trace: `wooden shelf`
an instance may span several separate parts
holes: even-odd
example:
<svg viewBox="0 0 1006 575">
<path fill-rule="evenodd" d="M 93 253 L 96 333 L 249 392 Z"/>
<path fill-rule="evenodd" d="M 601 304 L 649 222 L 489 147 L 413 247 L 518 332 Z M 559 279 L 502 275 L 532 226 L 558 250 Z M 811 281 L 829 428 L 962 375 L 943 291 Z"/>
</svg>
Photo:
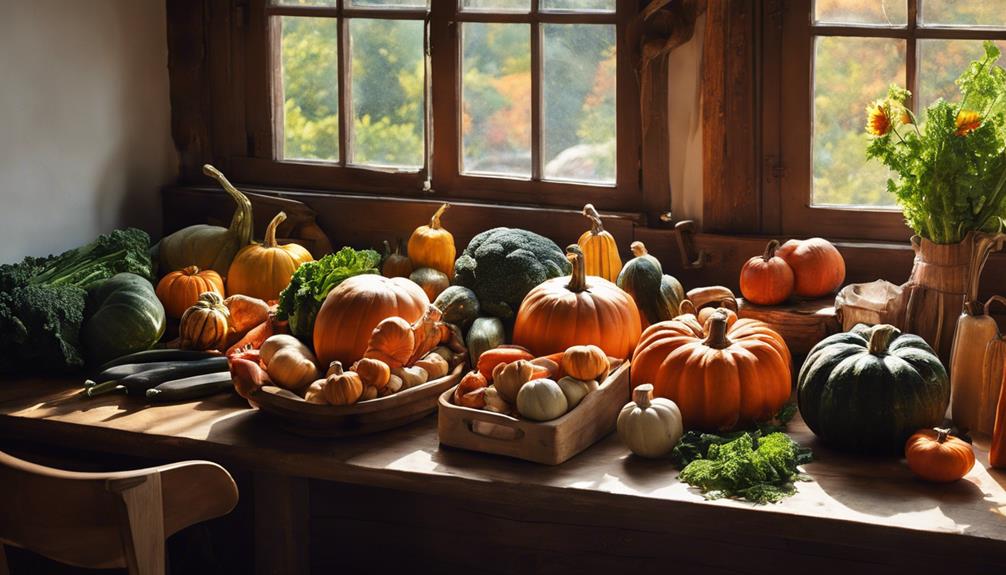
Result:
<svg viewBox="0 0 1006 575">
<path fill-rule="evenodd" d="M 738 316 L 742 318 L 752 318 L 766 322 L 783 336 L 793 355 L 798 357 L 804 355 L 819 341 L 830 335 L 841 331 L 841 322 L 837 320 L 833 297 L 818 299 L 789 302 L 776 306 L 760 306 L 738 299 Z"/>
</svg>

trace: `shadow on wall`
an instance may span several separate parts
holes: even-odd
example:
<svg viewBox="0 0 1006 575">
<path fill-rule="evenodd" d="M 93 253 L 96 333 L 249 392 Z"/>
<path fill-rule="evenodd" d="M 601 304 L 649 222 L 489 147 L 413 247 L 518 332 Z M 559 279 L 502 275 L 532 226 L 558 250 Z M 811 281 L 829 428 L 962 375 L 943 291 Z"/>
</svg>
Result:
<svg viewBox="0 0 1006 575">
<path fill-rule="evenodd" d="M 177 160 L 170 134 L 165 5 L 158 0 L 92 0 L 85 2 L 37 0 L 7 3 L 0 21 L 0 74 L 5 84 L 0 93 L 0 197 L 4 198 L 0 218 L 5 240 L 0 246 L 0 263 L 18 260 L 26 255 L 43 255 L 83 244 L 117 226 L 134 225 L 159 236 L 160 218 L 159 188 L 175 178 Z"/>
</svg>

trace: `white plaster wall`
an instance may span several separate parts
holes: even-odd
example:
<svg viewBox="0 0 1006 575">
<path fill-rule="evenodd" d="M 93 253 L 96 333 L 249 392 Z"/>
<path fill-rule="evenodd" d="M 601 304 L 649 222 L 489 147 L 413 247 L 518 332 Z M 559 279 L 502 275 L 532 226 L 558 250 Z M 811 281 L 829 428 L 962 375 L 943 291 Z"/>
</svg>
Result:
<svg viewBox="0 0 1006 575">
<path fill-rule="evenodd" d="M 124 225 L 138 226 L 157 236 L 160 230 L 159 187 L 175 178 L 177 158 L 170 134 L 170 114 L 165 9 L 164 0 L 0 0 L 0 237 L 0 263 L 15 261 L 26 255 L 44 255 L 86 243 L 99 234 Z"/>
</svg>

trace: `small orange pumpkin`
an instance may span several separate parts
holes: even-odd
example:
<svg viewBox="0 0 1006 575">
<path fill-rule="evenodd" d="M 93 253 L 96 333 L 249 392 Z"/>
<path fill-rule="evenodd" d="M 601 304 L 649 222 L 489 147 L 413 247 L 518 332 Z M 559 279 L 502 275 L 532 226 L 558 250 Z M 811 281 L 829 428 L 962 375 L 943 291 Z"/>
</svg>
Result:
<svg viewBox="0 0 1006 575">
<path fill-rule="evenodd" d="M 632 352 L 639 338 L 641 326 L 638 308 L 630 295 L 604 278 L 586 275 L 584 258 L 581 249 L 575 244 L 567 247 L 567 257 L 573 265 L 572 275 L 547 280 L 531 290 L 522 302 L 517 315 L 513 335 L 513 343 L 526 347 L 537 356 L 564 351 L 574 345 L 592 344 L 598 346 L 610 357 L 627 358 Z"/>
<path fill-rule="evenodd" d="M 533 360 L 534 356 L 526 349 L 519 346 L 501 346 L 483 352 L 479 357 L 476 367 L 478 371 L 484 379 L 490 380 L 497 365 L 502 364 L 508 364 L 520 360 Z"/>
<path fill-rule="evenodd" d="M 746 300 L 757 305 L 776 305 L 785 301 L 791 296 L 794 288 L 794 276 L 793 271 L 785 260 L 775 254 L 780 243 L 776 240 L 771 240 L 766 247 L 763 255 L 754 257 L 748 260 L 741 269 L 739 281 L 741 293 Z"/>
<path fill-rule="evenodd" d="M 381 269 L 382 273 L 385 277 L 408 277 L 413 271 L 413 265 L 411 259 L 401 253 L 402 243 L 401 239 L 399 239 L 393 252 L 388 241 L 384 240 L 385 256 Z"/>
<path fill-rule="evenodd" d="M 841 286 L 845 278 L 846 269 L 844 259 L 834 245 L 822 238 L 812 238 L 805 240 L 789 240 L 777 250 L 777 255 L 789 265 L 794 275 L 794 294 L 807 298 L 821 297 L 832 293 Z"/>
<path fill-rule="evenodd" d="M 285 212 L 279 212 L 268 225 L 263 242 L 246 246 L 239 251 L 232 262 L 228 272 L 227 283 L 228 294 L 242 294 L 268 301 L 278 299 L 280 292 L 288 285 L 293 274 L 302 263 L 313 261 L 313 257 L 304 247 L 294 243 L 279 245 L 276 239 L 277 228 L 286 218 Z"/>
<path fill-rule="evenodd" d="M 461 406 L 479 409 L 485 408 L 485 399 L 484 395 L 487 385 L 486 378 L 481 375 L 478 371 L 473 371 L 466 374 L 455 389 L 453 396 L 454 403 Z"/>
<path fill-rule="evenodd" d="M 344 371 L 340 362 L 333 362 L 329 367 L 323 390 L 325 398 L 330 405 L 349 405 L 357 403 L 363 397 L 364 386 L 359 374 L 352 371 Z"/>
<path fill-rule="evenodd" d="M 622 262 L 618 252 L 617 244 L 611 233 L 605 230 L 599 214 L 592 204 L 587 203 L 583 209 L 583 215 L 591 221 L 591 229 L 583 233 L 577 242 L 584 255 L 586 274 L 601 277 L 614 283 L 622 268 Z"/>
<path fill-rule="evenodd" d="M 219 349 L 225 345 L 229 330 L 229 311 L 220 294 L 215 292 L 203 292 L 196 303 L 185 311 L 180 320 L 179 327 L 180 346 L 182 349 L 199 350 Z"/>
<path fill-rule="evenodd" d="M 410 323 L 400 317 L 390 317 L 381 321 L 373 331 L 366 350 L 363 355 L 364 358 L 376 359 L 385 363 L 392 369 L 404 367 L 413 354 L 416 345 L 415 334 Z"/>
<path fill-rule="evenodd" d="M 908 466 L 916 475 L 928 481 L 945 483 L 956 481 L 964 477 L 975 464 L 975 456 L 972 446 L 966 442 L 949 434 L 949 429 L 941 428 L 919 430 L 906 441 L 905 454 Z"/>
<path fill-rule="evenodd" d="M 189 266 L 182 269 L 168 273 L 158 283 L 156 289 L 156 295 L 163 304 L 168 317 L 179 319 L 187 309 L 194 305 L 199 299 L 200 294 L 207 292 L 215 292 L 222 296 L 224 295 L 224 282 L 220 275 L 214 270 L 201 270 L 196 266 Z"/>
<path fill-rule="evenodd" d="M 369 386 L 381 390 L 389 383 L 391 375 L 391 369 L 389 365 L 381 360 L 368 358 L 363 358 L 357 362 L 352 366 L 352 370 L 358 374 L 364 386 Z"/>
<path fill-rule="evenodd" d="M 610 366 L 609 361 L 603 350 L 594 345 L 584 345 L 580 346 L 573 346 L 567 349 L 562 356 L 561 365 L 565 373 L 576 379 L 584 381 L 599 380 L 608 371 Z"/>
<path fill-rule="evenodd" d="M 451 204 L 444 203 L 436 211 L 431 218 L 429 225 L 421 226 L 415 229 L 408 241 L 408 254 L 415 268 L 429 267 L 437 270 L 447 275 L 449 279 L 453 279 L 456 250 L 452 234 L 441 226 L 440 218 Z"/>
</svg>

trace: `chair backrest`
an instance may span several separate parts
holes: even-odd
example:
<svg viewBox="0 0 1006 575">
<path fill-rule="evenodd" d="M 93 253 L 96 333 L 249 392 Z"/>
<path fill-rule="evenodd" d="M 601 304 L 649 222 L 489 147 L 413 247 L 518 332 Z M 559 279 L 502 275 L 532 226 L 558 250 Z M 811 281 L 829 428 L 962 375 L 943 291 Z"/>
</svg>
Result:
<svg viewBox="0 0 1006 575">
<path fill-rule="evenodd" d="M 70 565 L 91 568 L 127 567 L 131 573 L 164 573 L 164 538 L 190 525 L 227 514 L 238 502 L 238 490 L 230 474 L 220 466 L 207 461 L 190 461 L 139 470 L 109 473 L 85 473 L 60 470 L 31 463 L 0 452 L 0 544 L 7 543 Z"/>
</svg>

